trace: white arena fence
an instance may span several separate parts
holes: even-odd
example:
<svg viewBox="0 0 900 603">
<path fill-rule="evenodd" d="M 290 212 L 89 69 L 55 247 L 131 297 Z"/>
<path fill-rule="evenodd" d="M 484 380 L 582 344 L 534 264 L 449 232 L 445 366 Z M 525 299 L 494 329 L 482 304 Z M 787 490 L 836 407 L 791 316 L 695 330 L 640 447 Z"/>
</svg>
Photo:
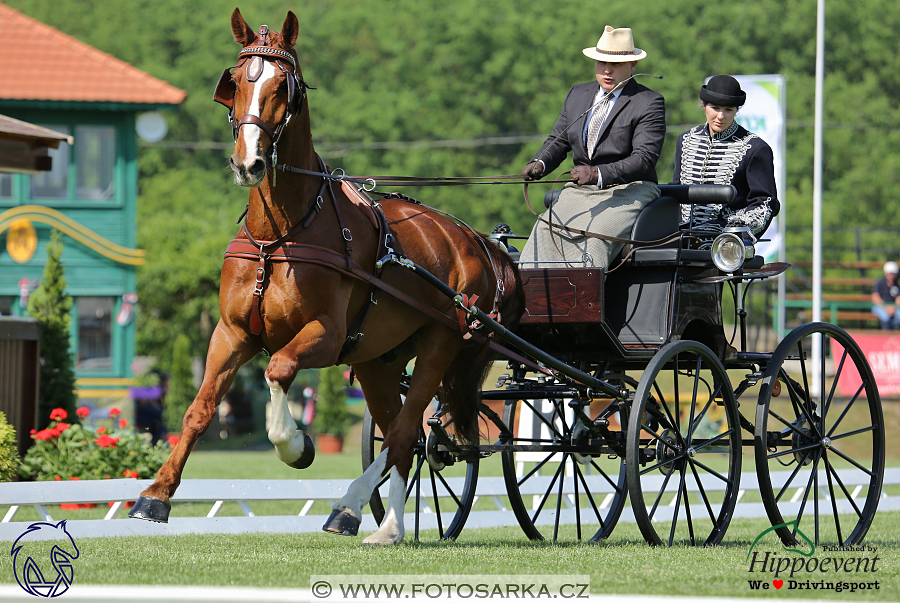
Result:
<svg viewBox="0 0 900 603">
<path fill-rule="evenodd" d="M 33 507 L 43 521 L 54 522 L 47 507 L 67 503 L 113 503 L 103 520 L 67 520 L 67 529 L 75 538 L 193 534 L 284 533 L 318 532 L 328 516 L 307 514 L 315 501 L 335 502 L 346 492 L 352 480 L 250 480 L 188 479 L 181 482 L 173 501 L 212 504 L 206 517 L 177 517 L 177 508 L 166 524 L 126 518 L 125 502 L 134 500 L 153 480 L 121 480 L 24 482 L 0 484 L 0 506 L 9 506 L 0 524 L 0 541 L 15 541 L 34 521 L 15 521 L 22 507 Z M 492 499 L 497 509 L 472 511 L 466 523 L 466 528 L 517 526 L 515 515 L 502 504 L 506 492 L 503 477 L 478 477 L 476 493 L 478 498 Z M 740 502 L 745 492 L 759 490 L 756 473 L 743 473 L 734 517 L 765 517 L 763 502 Z M 303 506 L 297 515 L 281 516 L 255 516 L 250 504 L 259 501 L 294 501 Z M 857 501 L 868 481 L 864 473 L 856 469 L 838 470 L 843 482 Z M 597 498 L 607 497 L 603 504 L 609 504 L 610 485 L 598 476 L 585 475 L 589 486 Z M 900 496 L 882 493 L 878 511 L 900 511 Z M 437 529 L 436 515 L 426 506 L 420 516 L 420 529 Z M 522 495 L 542 495 L 549 484 L 549 475 L 545 484 L 542 480 L 529 480 L 529 491 L 522 490 Z M 245 515 L 228 517 L 218 515 L 225 502 L 236 502 Z M 900 484 L 900 468 L 885 469 L 885 486 Z M 373 531 L 378 526 L 366 506 L 360 531 Z M 564 522 L 575 523 L 574 495 L 571 507 L 562 511 Z M 431 494 L 429 480 L 422 480 L 422 501 L 427 502 Z M 714 479 L 703 484 L 708 491 L 722 490 L 722 482 Z M 773 484 L 781 484 L 791 473 L 787 471 L 772 474 Z M 619 521 L 633 522 L 630 505 L 626 504 Z M 409 510 L 405 515 L 407 533 L 413 530 L 415 516 Z M 446 478 L 456 492 L 461 490 L 464 478 Z M 819 498 L 830 503 L 827 488 L 819 487 Z M 800 486 L 793 495 L 798 505 L 804 489 Z M 546 512 L 543 523 L 553 524 L 553 513 Z M 40 534 L 54 536 L 61 533 L 56 530 L 40 530 Z M 840 512 L 853 512 L 849 503 L 845 500 Z M 825 485 L 826 479 L 822 471 L 818 482 Z M 666 513 L 662 512 L 659 519 L 664 520 Z"/>
</svg>

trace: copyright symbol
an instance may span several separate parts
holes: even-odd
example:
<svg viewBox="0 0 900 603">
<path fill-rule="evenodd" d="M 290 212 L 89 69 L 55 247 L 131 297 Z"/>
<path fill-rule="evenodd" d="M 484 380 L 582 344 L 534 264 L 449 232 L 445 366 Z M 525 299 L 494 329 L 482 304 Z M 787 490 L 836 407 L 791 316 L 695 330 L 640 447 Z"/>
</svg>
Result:
<svg viewBox="0 0 900 603">
<path fill-rule="evenodd" d="M 311 590 L 312 594 L 317 598 L 326 598 L 330 596 L 332 592 L 332 587 L 328 582 L 324 581 L 319 581 L 312 585 Z"/>
</svg>

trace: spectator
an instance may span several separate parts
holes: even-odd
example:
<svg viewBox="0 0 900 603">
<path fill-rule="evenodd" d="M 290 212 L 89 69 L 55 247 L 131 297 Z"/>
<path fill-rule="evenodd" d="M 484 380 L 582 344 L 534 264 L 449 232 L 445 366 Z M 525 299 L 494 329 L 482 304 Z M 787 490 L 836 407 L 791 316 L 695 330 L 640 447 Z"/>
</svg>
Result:
<svg viewBox="0 0 900 603">
<path fill-rule="evenodd" d="M 900 297 L 900 286 L 897 282 L 898 264 L 893 261 L 888 261 L 883 266 L 884 276 L 874 283 L 872 295 L 872 312 L 880 321 L 882 330 L 887 331 L 892 330 L 900 326 L 900 312 L 896 311 L 897 298 Z"/>
</svg>

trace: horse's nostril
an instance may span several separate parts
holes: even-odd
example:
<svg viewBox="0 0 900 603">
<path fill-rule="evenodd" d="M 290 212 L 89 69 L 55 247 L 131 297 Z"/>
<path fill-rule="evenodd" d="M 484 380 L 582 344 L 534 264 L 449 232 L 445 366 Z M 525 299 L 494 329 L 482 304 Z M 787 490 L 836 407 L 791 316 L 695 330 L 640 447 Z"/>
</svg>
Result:
<svg viewBox="0 0 900 603">
<path fill-rule="evenodd" d="M 261 159 L 257 158 L 248 168 L 247 172 L 254 176 L 259 176 L 263 174 L 265 170 L 265 162 Z"/>
</svg>

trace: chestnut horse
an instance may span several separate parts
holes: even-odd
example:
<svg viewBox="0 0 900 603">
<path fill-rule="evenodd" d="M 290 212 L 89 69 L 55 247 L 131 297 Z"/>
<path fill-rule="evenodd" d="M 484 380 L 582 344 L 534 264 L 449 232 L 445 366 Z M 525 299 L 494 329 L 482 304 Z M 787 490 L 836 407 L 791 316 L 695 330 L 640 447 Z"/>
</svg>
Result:
<svg viewBox="0 0 900 603">
<path fill-rule="evenodd" d="M 390 472 L 388 508 L 379 530 L 364 540 L 370 544 L 395 544 L 402 541 L 406 482 L 424 412 L 441 385 L 440 399 L 451 414 L 457 436 L 464 441 L 478 441 L 477 399 L 490 360 L 483 338 L 469 338 L 453 300 L 400 263 L 410 260 L 474 302 L 484 312 L 500 312 L 505 326 L 513 327 L 524 309 L 524 298 L 516 266 L 505 253 L 483 236 L 423 206 L 403 200 L 385 199 L 380 206 L 352 201 L 341 187 L 323 175 L 324 165 L 313 149 L 307 94 L 294 47 L 300 28 L 295 14 L 289 11 L 280 32 L 252 29 L 236 8 L 230 19 L 235 41 L 242 46 L 237 65 L 223 74 L 215 99 L 229 107 L 236 145 L 230 162 L 235 184 L 250 189 L 246 220 L 226 253 L 221 275 L 220 296 L 221 318 L 212 336 L 202 386 L 184 417 L 181 438 L 151 486 L 144 491 L 130 516 L 165 522 L 191 448 L 208 427 L 238 368 L 264 349 L 272 355 L 265 373 L 273 409 L 267 433 L 281 461 L 302 469 L 311 463 L 315 452 L 310 438 L 298 429 L 288 410 L 286 394 L 298 371 L 344 363 L 354 368 L 372 416 L 385 436 L 381 454 L 334 507 L 325 531 L 355 534 L 361 519 L 361 511 L 382 476 Z M 408 362 L 416 357 L 405 402 L 401 404 L 401 380 Z M 385 239 L 398 249 L 397 262 L 381 263 Z M 381 211 L 387 222 L 380 235 L 375 225 Z"/>
</svg>

